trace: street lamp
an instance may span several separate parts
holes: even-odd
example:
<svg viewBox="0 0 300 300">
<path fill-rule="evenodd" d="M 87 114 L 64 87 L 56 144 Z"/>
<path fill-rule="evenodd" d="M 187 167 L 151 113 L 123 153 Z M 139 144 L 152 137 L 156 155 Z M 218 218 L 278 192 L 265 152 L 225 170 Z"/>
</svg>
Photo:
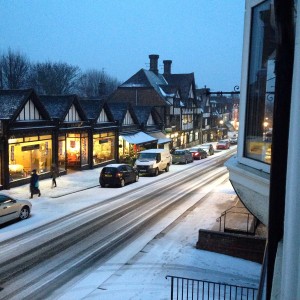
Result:
<svg viewBox="0 0 300 300">
<path fill-rule="evenodd" d="M 264 136 L 263 140 L 265 141 L 266 139 L 266 135 L 268 124 L 268 123 L 266 120 L 264 123 L 263 121 L 264 132 Z"/>
<path fill-rule="evenodd" d="M 223 136 L 223 128 L 222 130 L 224 122 L 223 120 L 220 120 L 219 123 L 220 126 L 217 127 L 221 129 L 220 131 L 218 128 L 218 141 L 220 139 L 220 135 L 219 134 L 221 130 L 221 139 Z"/>
</svg>

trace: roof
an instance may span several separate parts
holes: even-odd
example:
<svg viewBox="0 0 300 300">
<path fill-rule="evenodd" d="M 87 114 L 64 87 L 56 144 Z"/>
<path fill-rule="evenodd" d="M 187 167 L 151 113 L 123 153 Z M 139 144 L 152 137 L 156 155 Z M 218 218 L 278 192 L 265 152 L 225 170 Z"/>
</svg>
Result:
<svg viewBox="0 0 300 300">
<path fill-rule="evenodd" d="M 144 123 L 146 126 L 149 117 L 151 113 L 152 109 L 152 107 L 148 106 L 134 106 L 133 109 L 138 120 L 139 124 L 140 124 Z"/>
<path fill-rule="evenodd" d="M 194 87 L 194 73 L 190 73 L 186 74 L 168 74 L 164 75 L 165 78 L 168 84 L 169 85 L 177 87 L 179 87 L 179 88 L 181 92 L 181 97 L 184 99 L 188 99 L 191 85 Z"/>
<path fill-rule="evenodd" d="M 156 142 L 157 140 L 157 139 L 143 132 L 137 132 L 137 133 L 125 135 L 122 134 L 121 137 L 126 140 L 129 144 L 137 144 L 135 145 L 142 144 L 152 142 Z"/>
<path fill-rule="evenodd" d="M 109 109 L 112 115 L 114 120 L 119 122 L 119 124 L 122 124 L 126 114 L 128 110 L 131 110 L 131 108 L 128 103 L 107 103 Z M 133 117 L 135 117 L 134 115 Z"/>
<path fill-rule="evenodd" d="M 121 85 L 120 84 L 120 88 L 154 88 L 154 89 L 160 96 L 164 98 L 165 96 L 162 92 L 159 86 L 163 86 L 167 85 L 167 83 L 164 78 L 161 74 L 156 75 L 155 73 L 149 70 L 141 69 Z"/>
<path fill-rule="evenodd" d="M 38 101 L 35 100 L 39 98 L 38 97 L 33 89 L 25 89 L 21 90 L 0 90 L 0 119 L 5 120 L 10 120 L 16 118 L 19 114 L 27 101 L 30 99 L 34 102 L 35 106 L 39 109 L 40 114 L 46 119 L 50 118 L 49 117 L 46 111 L 44 106 Z"/>
<path fill-rule="evenodd" d="M 49 114 L 52 119 L 55 119 L 64 120 L 72 105 L 73 103 L 76 108 L 80 117 L 84 120 L 86 117 L 76 95 L 43 95 L 39 97 Z"/>
<path fill-rule="evenodd" d="M 79 101 L 81 106 L 85 113 L 88 119 L 90 119 L 94 120 L 98 118 L 104 105 L 104 101 L 99 99 L 80 99 Z"/>
</svg>

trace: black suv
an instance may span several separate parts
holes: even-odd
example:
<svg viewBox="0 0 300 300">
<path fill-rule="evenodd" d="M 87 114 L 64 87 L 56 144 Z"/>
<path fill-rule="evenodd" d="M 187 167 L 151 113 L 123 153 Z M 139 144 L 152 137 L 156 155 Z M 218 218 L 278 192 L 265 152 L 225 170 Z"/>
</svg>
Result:
<svg viewBox="0 0 300 300">
<path fill-rule="evenodd" d="M 101 171 L 99 179 L 99 183 L 101 187 L 105 187 L 106 185 L 113 186 L 118 186 L 122 187 L 126 184 L 132 182 L 137 182 L 139 179 L 139 175 L 137 170 L 130 166 L 126 164 L 110 164 L 106 166 L 101 170 Z"/>
</svg>

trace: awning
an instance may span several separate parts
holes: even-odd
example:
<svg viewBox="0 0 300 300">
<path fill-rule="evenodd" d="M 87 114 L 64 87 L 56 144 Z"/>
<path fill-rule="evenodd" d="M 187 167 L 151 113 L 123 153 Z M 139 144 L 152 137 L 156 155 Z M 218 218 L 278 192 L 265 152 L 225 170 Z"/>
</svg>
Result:
<svg viewBox="0 0 300 300">
<path fill-rule="evenodd" d="M 166 137 L 165 134 L 164 134 L 161 132 L 153 132 L 149 133 L 151 136 L 158 139 L 158 142 L 156 143 L 161 144 L 169 143 L 173 140 L 171 139 Z"/>
<path fill-rule="evenodd" d="M 144 144 L 153 142 L 157 142 L 158 139 L 151 136 L 143 132 L 138 132 L 134 134 L 119 135 L 129 143 L 132 144 L 136 144 L 136 145 L 140 144 Z"/>
</svg>

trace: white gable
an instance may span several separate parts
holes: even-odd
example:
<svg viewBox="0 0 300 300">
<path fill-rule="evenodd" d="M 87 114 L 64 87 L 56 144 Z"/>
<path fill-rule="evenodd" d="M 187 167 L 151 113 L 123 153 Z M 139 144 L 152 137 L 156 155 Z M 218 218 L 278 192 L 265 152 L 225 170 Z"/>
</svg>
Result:
<svg viewBox="0 0 300 300">
<path fill-rule="evenodd" d="M 100 114 L 97 120 L 97 123 L 100 123 L 109 122 L 107 115 L 104 109 L 102 109 Z"/>
<path fill-rule="evenodd" d="M 194 98 L 194 95 L 193 91 L 192 86 L 191 84 L 189 94 L 189 98 Z"/>
<path fill-rule="evenodd" d="M 34 120 L 41 120 L 43 119 L 38 110 L 32 101 L 33 100 L 28 100 L 24 107 L 17 118 L 17 121 Z"/>
<path fill-rule="evenodd" d="M 148 120 L 147 121 L 147 125 L 155 125 L 152 115 L 153 114 L 150 114 Z"/>
<path fill-rule="evenodd" d="M 81 118 L 80 118 L 76 109 L 74 105 L 73 103 L 67 115 L 66 116 L 64 121 L 67 122 L 74 122 L 81 121 Z"/>
<path fill-rule="evenodd" d="M 123 125 L 130 125 L 134 124 L 131 114 L 130 115 L 129 111 L 127 111 L 123 122 Z"/>
</svg>

